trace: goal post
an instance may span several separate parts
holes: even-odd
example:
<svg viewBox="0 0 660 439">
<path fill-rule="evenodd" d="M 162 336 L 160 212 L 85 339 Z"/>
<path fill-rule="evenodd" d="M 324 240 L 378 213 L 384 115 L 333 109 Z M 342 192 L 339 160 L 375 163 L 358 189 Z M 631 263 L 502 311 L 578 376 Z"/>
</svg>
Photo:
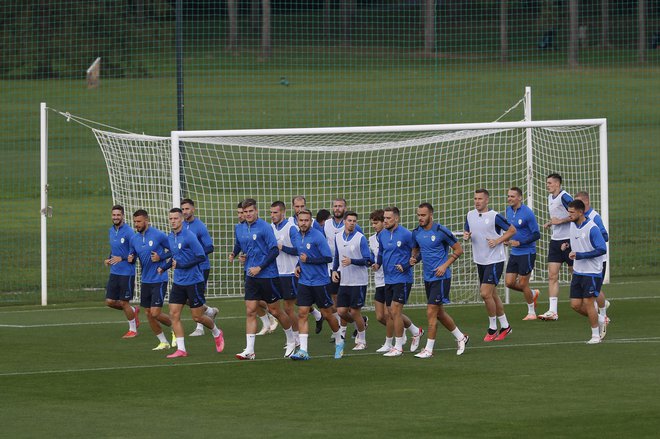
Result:
<svg viewBox="0 0 660 439">
<path fill-rule="evenodd" d="M 241 295 L 241 268 L 237 261 L 231 265 L 226 258 L 233 246 L 236 203 L 248 197 L 257 199 L 260 216 L 268 221 L 270 204 L 277 200 L 284 201 L 291 215 L 291 198 L 300 195 L 306 196 L 308 208 L 315 212 L 322 208 L 330 210 L 332 199 L 345 197 L 349 209 L 357 211 L 360 223 L 367 236 L 373 234 L 368 218 L 372 210 L 396 204 L 401 210 L 401 225 L 411 229 L 417 227 L 416 208 L 421 202 L 430 202 L 435 208 L 434 219 L 448 227 L 460 238 L 467 212 L 473 208 L 473 191 L 482 186 L 491 192 L 490 207 L 501 212 L 505 211 L 507 188 L 518 185 L 535 203 L 535 212 L 541 225 L 548 220 L 546 200 L 545 176 L 556 171 L 564 177 L 566 189 L 571 193 L 585 189 L 608 225 L 606 119 L 567 120 L 428 125 L 248 130 L 172 131 L 170 138 L 94 131 L 108 165 L 114 200 L 125 205 L 128 213 L 140 208 L 148 209 L 155 227 L 168 231 L 167 212 L 183 198 L 192 198 L 196 204 L 197 214 L 207 225 L 215 244 L 215 252 L 209 255 L 212 266 L 208 292 L 209 298 Z M 462 241 L 467 253 L 454 264 L 452 294 L 454 302 L 473 302 L 479 300 L 476 270 L 472 262 L 470 244 Z M 549 233 L 543 232 L 538 246 L 535 283 L 547 283 L 546 257 Z M 426 303 L 420 269 L 416 269 L 416 282 L 410 302 L 416 304 Z M 568 273 L 563 271 L 561 281 L 568 282 Z"/>
</svg>

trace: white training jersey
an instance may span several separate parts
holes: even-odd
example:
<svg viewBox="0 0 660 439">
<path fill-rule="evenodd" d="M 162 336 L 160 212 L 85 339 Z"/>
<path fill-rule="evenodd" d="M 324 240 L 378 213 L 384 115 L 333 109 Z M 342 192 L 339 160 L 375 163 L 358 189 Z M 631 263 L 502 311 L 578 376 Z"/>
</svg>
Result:
<svg viewBox="0 0 660 439">
<path fill-rule="evenodd" d="M 379 244 L 377 238 L 377 234 L 375 234 L 369 237 L 369 245 L 372 255 L 373 255 L 372 260 L 376 262 L 379 250 Z M 386 286 L 385 285 L 384 275 L 382 265 L 374 274 L 374 280 L 376 289 L 377 288 Z"/>
<path fill-rule="evenodd" d="M 467 217 L 467 222 L 471 236 L 473 258 L 474 262 L 480 265 L 489 265 L 505 261 L 505 249 L 502 243 L 492 248 L 489 247 L 487 239 L 496 239 L 500 237 L 502 233 L 497 231 L 496 223 L 498 212 L 491 210 L 484 213 L 480 213 L 475 209 L 468 212 Z"/>
<path fill-rule="evenodd" d="M 335 249 L 335 237 L 344 231 L 344 223 L 343 218 L 339 223 L 335 223 L 334 218 L 330 218 L 326 220 L 323 226 L 325 235 L 333 257 L 333 262 L 328 264 L 329 273 L 333 272 L 332 271 L 334 261 Z"/>
<path fill-rule="evenodd" d="M 596 228 L 598 235 L 602 236 L 598 227 L 593 221 L 588 220 L 579 227 L 573 222 L 569 223 L 571 251 L 577 253 L 592 252 L 595 248 L 591 239 L 591 229 Z M 603 266 L 604 255 L 593 257 L 594 258 L 578 259 L 574 260 L 573 265 L 573 271 L 577 274 L 596 274 L 601 275 Z"/>
<path fill-rule="evenodd" d="M 555 198 L 551 193 L 548 197 L 548 202 L 550 218 L 556 218 L 563 219 L 568 217 L 568 212 L 561 199 L 566 195 L 570 196 L 566 191 L 562 190 Z M 557 225 L 552 225 L 552 231 L 551 240 L 566 240 L 570 238 L 570 222 Z"/>
<path fill-rule="evenodd" d="M 347 266 L 341 266 L 341 260 L 345 257 L 352 259 L 364 259 L 361 251 L 362 239 L 366 243 L 366 239 L 362 233 L 355 231 L 350 239 L 346 240 L 345 233 L 336 234 L 336 247 L 339 258 L 339 266 L 338 270 L 341 274 L 340 279 L 340 286 L 366 286 L 368 283 L 368 267 L 365 265 L 356 265 L 352 264 Z"/>
<path fill-rule="evenodd" d="M 278 243 L 286 247 L 295 248 L 296 246 L 292 243 L 290 235 L 292 228 L 298 229 L 291 221 L 286 220 L 282 223 L 280 223 L 279 227 L 274 224 L 270 224 L 274 233 Z M 298 262 L 298 257 L 284 252 L 285 251 L 280 251 L 276 259 L 279 275 L 292 275 Z"/>
</svg>

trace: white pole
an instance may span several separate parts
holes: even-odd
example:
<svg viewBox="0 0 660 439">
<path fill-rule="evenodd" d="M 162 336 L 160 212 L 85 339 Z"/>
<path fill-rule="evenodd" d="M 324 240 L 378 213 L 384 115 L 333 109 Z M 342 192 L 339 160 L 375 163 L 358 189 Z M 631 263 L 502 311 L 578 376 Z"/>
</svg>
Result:
<svg viewBox="0 0 660 439">
<path fill-rule="evenodd" d="M 172 207 L 179 207 L 181 198 L 180 175 L 180 140 L 178 132 L 171 132 L 172 146 L 172 198 Z"/>
<path fill-rule="evenodd" d="M 600 125 L 600 174 L 601 196 L 601 209 L 600 211 L 604 226 L 609 232 L 609 210 L 608 165 L 607 138 L 607 123 L 606 121 Z M 610 253 L 610 246 L 607 242 L 608 250 L 608 262 L 604 280 L 603 278 L 604 283 L 610 283 L 611 263 L 612 259 Z"/>
<path fill-rule="evenodd" d="M 41 273 L 41 305 L 46 307 L 47 303 L 47 221 L 49 212 L 48 201 L 48 146 L 47 107 L 45 102 L 40 103 L 40 180 L 41 202 Z"/>
</svg>

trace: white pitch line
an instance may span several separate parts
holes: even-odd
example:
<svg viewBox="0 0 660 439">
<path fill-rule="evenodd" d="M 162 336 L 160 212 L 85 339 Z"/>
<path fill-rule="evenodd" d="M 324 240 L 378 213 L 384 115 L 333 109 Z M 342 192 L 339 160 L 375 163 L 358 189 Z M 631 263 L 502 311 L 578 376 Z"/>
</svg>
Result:
<svg viewBox="0 0 660 439">
<path fill-rule="evenodd" d="M 293 361 L 287 358 L 277 357 L 275 358 L 265 358 L 244 362 L 232 358 L 228 360 L 187 363 L 161 364 L 106 367 L 51 370 L 19 372 L 12 372 L 0 373 L 0 377 L 6 377 L 44 375 L 89 372 L 129 370 L 171 367 L 179 367 L 232 364 L 279 361 Z M 561 345 L 587 345 L 583 339 L 579 341 L 572 341 L 518 344 L 503 344 L 501 343 L 484 346 L 468 347 L 468 350 L 495 349 L 556 346 Z M 660 337 L 649 337 L 645 338 L 608 339 L 601 344 L 621 344 L 644 343 L 660 343 Z M 354 354 L 347 354 L 345 358 L 367 356 L 382 355 L 381 353 L 371 352 L 366 353 Z M 316 355 L 312 359 L 333 359 L 333 355 Z M 455 352 L 455 348 L 442 348 L 433 350 L 436 352 L 447 351 Z M 598 349 L 595 347 L 584 347 L 588 349 Z"/>
<path fill-rule="evenodd" d="M 54 323 L 46 324 L 28 324 L 24 325 L 12 324 L 0 324 L 0 328 L 11 328 L 28 329 L 33 328 L 56 327 L 82 326 L 91 325 L 121 324 L 126 324 L 126 320 L 122 320 L 120 321 L 107 321 L 85 322 Z M 245 316 L 226 316 L 224 317 L 216 317 L 215 321 L 216 320 L 245 319 Z M 193 321 L 192 318 L 184 318 L 186 319 L 181 319 L 181 321 Z"/>
</svg>

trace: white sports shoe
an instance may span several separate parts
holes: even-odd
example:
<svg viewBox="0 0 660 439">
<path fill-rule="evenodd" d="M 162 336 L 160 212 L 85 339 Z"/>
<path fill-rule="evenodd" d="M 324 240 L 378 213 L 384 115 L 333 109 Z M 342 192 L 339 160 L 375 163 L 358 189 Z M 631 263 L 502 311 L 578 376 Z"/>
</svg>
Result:
<svg viewBox="0 0 660 439">
<path fill-rule="evenodd" d="M 608 323 L 607 319 L 603 318 L 602 321 L 599 317 L 599 336 L 600 340 L 603 340 L 606 336 Z"/>
<path fill-rule="evenodd" d="M 407 344 L 408 339 L 406 333 L 406 329 L 404 329 L 403 335 L 402 346 L 405 346 L 406 342 Z"/>
<path fill-rule="evenodd" d="M 376 352 L 381 353 L 385 353 L 390 351 L 393 347 L 392 345 L 385 343 L 380 348 L 376 350 Z"/>
<path fill-rule="evenodd" d="M 287 358 L 291 356 L 295 351 L 296 349 L 296 345 L 295 340 L 294 342 L 288 343 L 287 343 L 285 352 L 284 357 Z"/>
<path fill-rule="evenodd" d="M 456 355 L 459 356 L 463 354 L 467 345 L 469 341 L 469 337 L 466 333 L 464 336 L 462 340 L 458 340 L 457 343 L 457 348 Z"/>
<path fill-rule="evenodd" d="M 590 344 L 599 344 L 601 342 L 601 338 L 599 337 L 593 337 L 585 343 Z"/>
<path fill-rule="evenodd" d="M 402 349 L 398 349 L 394 347 L 382 356 L 389 357 L 403 356 L 403 351 Z"/>
<path fill-rule="evenodd" d="M 420 352 L 416 354 L 415 353 L 415 357 L 420 358 L 429 358 L 433 357 L 433 353 L 432 351 L 425 348 Z"/>
<path fill-rule="evenodd" d="M 410 352 L 414 352 L 418 349 L 421 338 L 424 334 L 425 333 L 423 329 L 419 327 L 419 333 L 416 335 L 412 337 L 412 339 L 410 347 Z"/>
<path fill-rule="evenodd" d="M 607 310 L 610 306 L 610 303 L 607 299 L 605 302 L 605 307 Z"/>
<path fill-rule="evenodd" d="M 265 325 L 263 325 L 260 331 L 257 333 L 255 334 L 258 336 L 269 334 L 270 332 L 269 326 Z"/>
<path fill-rule="evenodd" d="M 549 310 L 544 313 L 545 314 L 538 315 L 538 318 L 545 321 L 554 321 L 558 320 L 558 314 Z"/>
<path fill-rule="evenodd" d="M 269 313 L 268 317 L 270 322 L 269 333 L 271 333 L 275 331 L 279 323 L 277 319 L 271 315 Z"/>
<path fill-rule="evenodd" d="M 196 328 L 193 332 L 188 335 L 192 337 L 198 336 L 202 336 L 206 333 L 205 332 L 203 328 Z"/>
<path fill-rule="evenodd" d="M 358 342 L 352 350 L 355 351 L 359 351 L 364 350 L 367 348 L 367 344 L 366 343 Z"/>
<path fill-rule="evenodd" d="M 236 358 L 240 360 L 254 360 L 256 356 L 255 353 L 249 353 L 245 351 L 235 355 Z"/>
<path fill-rule="evenodd" d="M 214 307 L 210 308 L 210 313 L 209 317 L 214 320 L 216 320 L 215 319 L 219 312 L 219 310 L 217 307 Z"/>
</svg>

